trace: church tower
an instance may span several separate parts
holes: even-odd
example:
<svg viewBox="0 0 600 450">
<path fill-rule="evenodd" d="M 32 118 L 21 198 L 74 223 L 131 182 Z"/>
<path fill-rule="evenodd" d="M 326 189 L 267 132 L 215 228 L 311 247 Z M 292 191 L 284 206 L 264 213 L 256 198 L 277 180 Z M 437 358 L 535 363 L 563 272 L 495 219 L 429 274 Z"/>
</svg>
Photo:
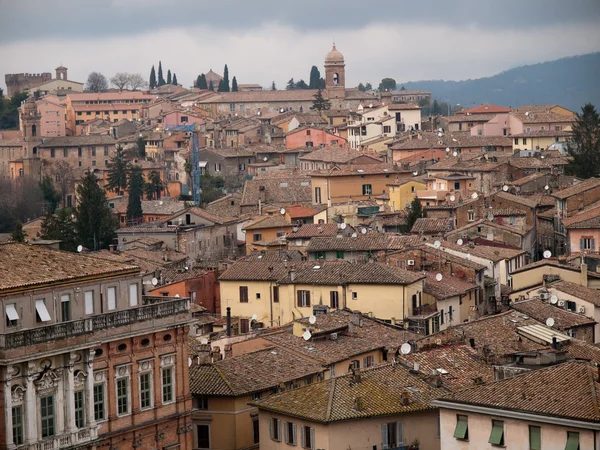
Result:
<svg viewBox="0 0 600 450">
<path fill-rule="evenodd" d="M 329 100 L 340 99 L 345 99 L 345 64 L 343 55 L 336 49 L 335 42 L 331 51 L 326 55 L 324 67 L 325 67 L 326 95 Z"/>
<path fill-rule="evenodd" d="M 29 158 L 38 156 L 37 146 L 41 141 L 41 130 L 40 126 L 41 122 L 41 117 L 38 112 L 36 103 L 33 96 L 30 96 L 22 105 L 20 109 L 20 127 L 24 143 L 23 147 L 24 153 L 22 157 Z"/>
</svg>

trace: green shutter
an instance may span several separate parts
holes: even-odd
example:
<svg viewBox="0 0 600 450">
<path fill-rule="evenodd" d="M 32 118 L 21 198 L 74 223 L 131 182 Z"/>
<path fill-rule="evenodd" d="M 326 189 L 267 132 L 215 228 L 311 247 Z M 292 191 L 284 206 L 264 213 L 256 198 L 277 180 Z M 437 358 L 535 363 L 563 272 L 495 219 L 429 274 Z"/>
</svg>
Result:
<svg viewBox="0 0 600 450">
<path fill-rule="evenodd" d="M 503 445 L 503 433 L 504 431 L 503 422 L 499 421 L 493 421 L 493 426 L 491 434 L 489 439 L 489 443 L 495 445 Z"/>
<path fill-rule="evenodd" d="M 568 432 L 567 436 L 568 436 L 566 445 L 565 450 L 579 450 L 579 433 L 573 432 Z"/>
<path fill-rule="evenodd" d="M 468 427 L 468 423 L 466 421 L 462 421 L 458 420 L 457 423 L 456 428 L 454 433 L 454 437 L 458 439 L 466 439 Z"/>
<path fill-rule="evenodd" d="M 536 426 L 529 426 L 529 442 L 530 450 L 541 450 L 541 428 Z"/>
</svg>

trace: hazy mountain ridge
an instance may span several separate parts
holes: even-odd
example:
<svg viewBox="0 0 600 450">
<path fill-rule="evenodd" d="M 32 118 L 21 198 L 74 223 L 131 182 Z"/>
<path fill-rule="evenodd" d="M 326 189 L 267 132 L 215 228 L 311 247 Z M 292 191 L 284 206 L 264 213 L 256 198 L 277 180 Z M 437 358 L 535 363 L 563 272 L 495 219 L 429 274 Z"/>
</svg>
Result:
<svg viewBox="0 0 600 450">
<path fill-rule="evenodd" d="M 407 89 L 421 89 L 431 92 L 434 99 L 470 107 L 484 103 L 488 103 L 514 107 L 531 104 L 558 104 L 578 112 L 587 101 L 600 108 L 600 52 L 564 58 L 536 64 L 517 67 L 489 77 L 459 81 L 430 80 L 399 83 L 398 86 L 403 86 Z"/>
</svg>

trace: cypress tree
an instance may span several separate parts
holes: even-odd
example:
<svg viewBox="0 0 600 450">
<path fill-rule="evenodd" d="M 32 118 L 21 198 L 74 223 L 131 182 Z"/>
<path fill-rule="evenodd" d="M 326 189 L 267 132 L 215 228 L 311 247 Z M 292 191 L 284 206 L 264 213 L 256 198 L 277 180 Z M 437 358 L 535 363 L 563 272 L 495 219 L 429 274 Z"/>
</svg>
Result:
<svg viewBox="0 0 600 450">
<path fill-rule="evenodd" d="M 11 239 L 16 242 L 24 242 L 25 240 L 25 236 L 23 232 L 22 225 L 23 224 L 19 221 L 18 220 L 13 231 L 11 235 Z"/>
<path fill-rule="evenodd" d="M 312 109 L 320 112 L 324 110 L 329 110 L 331 106 L 330 101 L 327 99 L 323 97 L 321 88 L 314 96 L 313 104 Z"/>
<path fill-rule="evenodd" d="M 157 85 L 156 74 L 154 66 L 154 64 L 151 69 L 149 81 L 149 85 L 150 89 L 154 89 Z"/>
<path fill-rule="evenodd" d="M 153 169 L 148 176 L 148 183 L 146 183 L 145 188 L 146 196 L 148 200 L 159 199 L 161 198 L 161 193 L 164 187 L 160 174 L 161 173 Z"/>
<path fill-rule="evenodd" d="M 309 86 L 310 89 L 318 89 L 319 87 L 320 73 L 317 67 L 316 66 L 312 66 L 310 73 Z"/>
<path fill-rule="evenodd" d="M 228 92 L 230 91 L 229 76 L 228 67 L 226 63 L 224 67 L 223 80 L 223 92 Z"/>
<path fill-rule="evenodd" d="M 159 86 L 159 87 L 165 84 L 165 81 L 163 76 L 162 65 L 161 61 L 159 61 L 158 74 L 158 82 L 157 86 Z"/>
<path fill-rule="evenodd" d="M 214 87 L 212 79 L 211 81 L 210 79 L 209 90 L 214 91 Z"/>
<path fill-rule="evenodd" d="M 235 75 L 232 80 L 232 86 L 231 88 L 232 92 L 238 92 L 238 86 L 237 81 Z"/>
<path fill-rule="evenodd" d="M 175 73 L 173 73 L 173 77 L 172 84 L 174 85 L 178 85 L 177 78 Z"/>
<path fill-rule="evenodd" d="M 277 90 L 276 87 L 276 85 L 274 81 L 273 81 L 271 86 L 271 90 L 273 91 Z"/>
<path fill-rule="evenodd" d="M 199 75 L 197 79 L 196 86 L 199 89 L 208 89 L 208 87 L 205 74 L 203 74 L 203 73 Z"/>
<path fill-rule="evenodd" d="M 170 69 L 169 69 L 167 73 L 167 77 L 166 84 L 172 84 L 172 77 Z"/>
<path fill-rule="evenodd" d="M 108 190 L 113 190 L 118 193 L 126 188 L 127 184 L 127 162 L 123 150 L 123 146 L 118 145 L 115 154 L 111 159 L 108 165 L 108 176 L 106 188 Z"/>
<path fill-rule="evenodd" d="M 583 106 L 581 114 L 577 113 L 577 118 L 572 127 L 572 135 L 567 144 L 567 150 L 572 159 L 567 168 L 567 172 L 581 178 L 588 178 L 597 176 L 600 171 L 600 116 L 592 104 L 588 103 Z"/>
<path fill-rule="evenodd" d="M 141 201 L 144 190 L 144 181 L 142 175 L 141 167 L 135 165 L 130 167 L 129 176 L 129 197 L 126 215 L 128 221 L 137 221 L 141 219 L 143 215 Z"/>
</svg>

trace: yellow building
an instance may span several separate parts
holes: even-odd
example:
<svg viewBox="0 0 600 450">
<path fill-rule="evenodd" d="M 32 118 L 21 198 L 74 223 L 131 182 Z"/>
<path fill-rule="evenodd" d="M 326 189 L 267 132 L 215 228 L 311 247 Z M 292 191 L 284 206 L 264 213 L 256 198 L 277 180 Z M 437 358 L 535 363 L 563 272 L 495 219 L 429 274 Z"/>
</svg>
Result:
<svg viewBox="0 0 600 450">
<path fill-rule="evenodd" d="M 546 149 L 557 142 L 566 142 L 572 134 L 570 131 L 570 126 L 567 130 L 563 129 L 557 130 L 550 130 L 552 129 L 526 132 L 512 135 L 513 143 L 513 153 L 520 152 L 528 152 L 541 151 Z"/>
<path fill-rule="evenodd" d="M 398 211 L 405 210 L 408 204 L 412 202 L 416 195 L 416 191 L 425 190 L 427 187 L 426 183 L 415 179 L 405 179 L 395 183 L 387 183 L 389 199 L 388 204 L 391 207 L 392 211 Z"/>
<path fill-rule="evenodd" d="M 255 250 L 264 250 L 282 248 L 287 246 L 285 238 L 292 230 L 292 225 L 288 214 L 283 215 L 277 214 L 260 217 L 243 227 L 242 230 L 245 234 L 246 250 L 249 253 Z M 274 241 L 277 244 L 280 237 L 281 243 L 277 245 L 271 245 Z"/>
<path fill-rule="evenodd" d="M 349 308 L 395 324 L 402 324 L 405 318 L 413 315 L 413 296 L 420 298 L 423 290 L 423 275 L 375 262 L 366 263 L 338 261 L 304 262 L 295 263 L 268 260 L 270 261 L 238 261 L 220 277 L 220 289 L 221 311 L 230 306 L 232 315 L 247 318 L 254 318 L 265 327 L 280 326 L 301 318 L 313 315 L 315 310 L 321 308 L 338 309 Z"/>
</svg>

